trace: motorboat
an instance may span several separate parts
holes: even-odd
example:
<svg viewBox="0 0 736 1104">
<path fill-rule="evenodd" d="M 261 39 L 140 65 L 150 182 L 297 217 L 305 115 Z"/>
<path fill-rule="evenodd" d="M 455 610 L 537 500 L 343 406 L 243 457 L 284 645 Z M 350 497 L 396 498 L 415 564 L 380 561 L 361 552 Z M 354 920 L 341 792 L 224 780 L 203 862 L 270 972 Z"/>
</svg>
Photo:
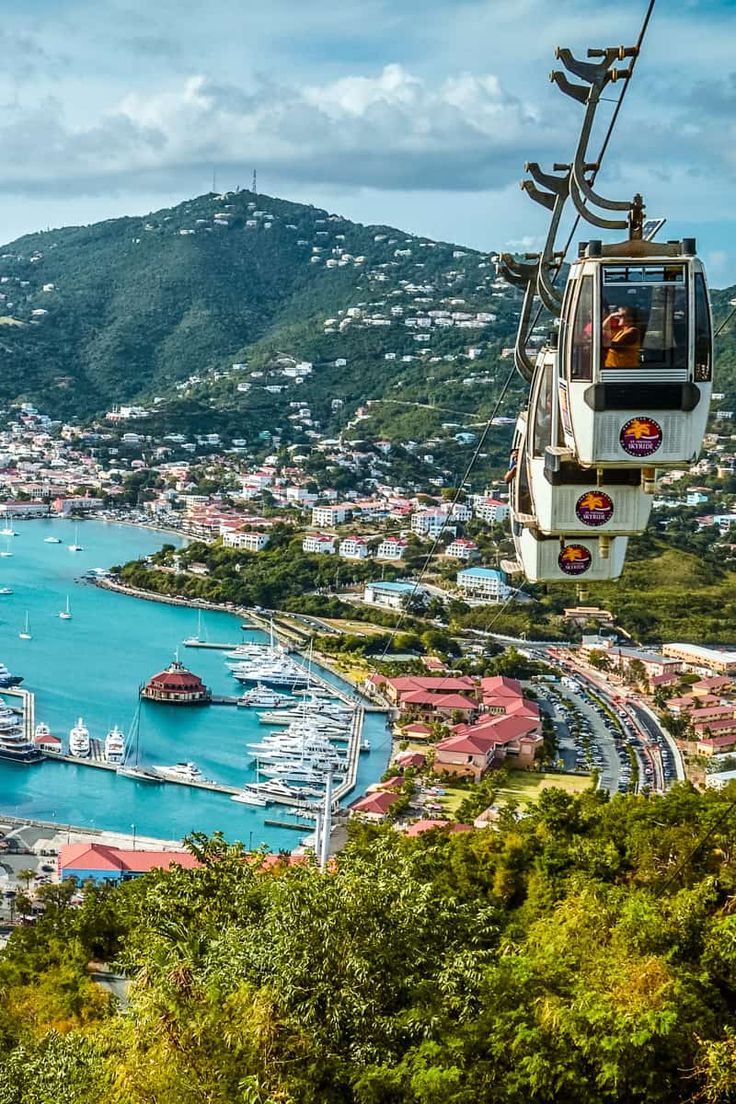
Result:
<svg viewBox="0 0 736 1104">
<path fill-rule="evenodd" d="M 125 739 L 124 735 L 116 725 L 106 736 L 104 749 L 105 759 L 107 763 L 118 765 L 122 765 L 125 758 Z"/>
<path fill-rule="evenodd" d="M 181 762 L 170 766 L 156 766 L 152 768 L 154 772 L 161 776 L 165 780 L 190 784 L 195 783 L 209 783 L 212 781 L 206 778 L 195 764 L 191 762 Z"/>
<path fill-rule="evenodd" d="M 289 704 L 294 700 L 290 696 L 278 693 L 269 687 L 260 683 L 255 687 L 246 691 L 237 701 L 238 706 L 271 709 L 276 709 Z"/>
<path fill-rule="evenodd" d="M 44 539 L 44 543 L 51 544 L 61 544 L 62 542 L 60 538 L 53 536 L 49 536 Z"/>
<path fill-rule="evenodd" d="M 86 758 L 90 757 L 91 745 L 89 731 L 85 726 L 80 716 L 76 725 L 72 727 L 69 733 L 69 755 L 80 758 Z"/>
<path fill-rule="evenodd" d="M 259 807 L 265 807 L 268 803 L 267 798 L 256 790 L 246 785 L 241 791 L 231 796 L 231 800 L 236 802 Z"/>
<path fill-rule="evenodd" d="M 0 595 L 11 595 L 13 592 L 11 588 L 7 587 L 0 587 Z"/>
</svg>

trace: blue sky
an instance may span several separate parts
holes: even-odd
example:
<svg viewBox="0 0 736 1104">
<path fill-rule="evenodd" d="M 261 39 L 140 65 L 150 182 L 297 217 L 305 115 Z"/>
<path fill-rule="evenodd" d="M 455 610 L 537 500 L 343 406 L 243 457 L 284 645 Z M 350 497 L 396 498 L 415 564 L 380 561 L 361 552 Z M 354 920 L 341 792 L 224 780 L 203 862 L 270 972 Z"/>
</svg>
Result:
<svg viewBox="0 0 736 1104">
<path fill-rule="evenodd" d="M 218 189 L 248 186 L 255 166 L 263 192 L 327 207 L 361 221 L 381 222 L 485 249 L 534 247 L 544 227 L 544 214 L 517 189 L 525 160 L 539 160 L 544 165 L 569 157 L 582 109 L 548 83 L 556 45 L 567 45 L 583 56 L 586 47 L 634 42 L 646 0 L 342 0 L 339 5 L 317 0 L 208 0 L 207 4 L 183 0 L 0 0 L 0 241 L 31 230 L 148 211 L 209 190 L 216 170 Z M 659 0 L 598 188 L 619 198 L 641 189 L 650 214 L 669 216 L 668 236 L 695 234 L 716 286 L 736 282 L 736 0 Z"/>
</svg>

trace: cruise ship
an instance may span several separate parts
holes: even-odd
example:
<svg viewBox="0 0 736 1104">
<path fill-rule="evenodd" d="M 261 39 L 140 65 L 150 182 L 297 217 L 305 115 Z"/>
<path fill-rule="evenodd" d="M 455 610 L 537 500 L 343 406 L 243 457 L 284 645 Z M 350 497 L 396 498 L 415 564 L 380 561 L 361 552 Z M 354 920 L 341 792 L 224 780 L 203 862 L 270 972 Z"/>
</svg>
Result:
<svg viewBox="0 0 736 1104">
<path fill-rule="evenodd" d="M 41 761 L 44 757 L 41 751 L 25 736 L 22 718 L 3 703 L 0 703 L 0 759 L 10 760 L 29 764 Z"/>
</svg>

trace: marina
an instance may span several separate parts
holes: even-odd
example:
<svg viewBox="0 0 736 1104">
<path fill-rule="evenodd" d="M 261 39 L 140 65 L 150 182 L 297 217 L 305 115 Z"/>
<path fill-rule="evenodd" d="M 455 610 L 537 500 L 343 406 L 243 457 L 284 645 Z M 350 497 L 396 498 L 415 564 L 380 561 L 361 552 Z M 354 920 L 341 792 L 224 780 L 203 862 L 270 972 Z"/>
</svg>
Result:
<svg viewBox="0 0 736 1104">
<path fill-rule="evenodd" d="M 255 764 L 246 744 L 260 740 L 270 727 L 259 723 L 258 711 L 296 708 L 301 700 L 287 687 L 271 687 L 268 692 L 237 683 L 225 666 L 224 654 L 244 644 L 267 643 L 268 637 L 250 625 L 241 632 L 241 616 L 206 610 L 201 643 L 222 643 L 222 647 L 203 647 L 191 652 L 193 670 L 212 691 L 212 704 L 190 709 L 143 701 L 140 713 L 140 770 L 123 773 L 104 761 L 100 745 L 116 724 L 130 740 L 139 687 L 157 671 L 162 671 L 185 640 L 193 638 L 199 613 L 191 607 L 140 600 L 76 581 L 97 565 L 118 563 L 156 551 L 162 538 L 148 530 L 95 522 L 80 524 L 78 542 L 74 541 L 74 523 L 59 521 L 32 521 L 17 527 L 21 535 L 13 540 L 14 557 L 1 562 L 0 581 L 15 592 L 3 600 L 0 622 L 3 664 L 35 695 L 35 722 L 42 722 L 66 744 L 67 735 L 81 714 L 90 734 L 90 758 L 80 759 L 55 752 L 30 769 L 13 762 L 0 762 L 1 808 L 8 814 L 126 832 L 134 822 L 143 833 L 160 838 L 180 838 L 192 830 L 223 830 L 228 837 L 276 848 L 294 846 L 293 829 L 265 823 L 266 805 L 230 801 L 256 778 Z M 368 740 L 372 748 L 367 754 L 337 733 L 331 738 L 345 750 L 346 779 L 336 783 L 337 794 L 350 794 L 348 780 L 360 788 L 382 775 L 390 746 L 383 714 L 364 713 L 362 741 Z M 293 652 L 288 657 L 315 686 L 347 705 L 356 705 L 353 689 Z M 152 786 L 151 766 L 192 759 L 211 784 L 158 779 Z M 291 806 L 299 803 L 292 794 L 269 793 L 268 804 Z M 33 639 L 19 640 L 16 629 L 28 609 Z M 69 594 L 72 620 L 58 618 Z M 249 694 L 264 705 L 248 705 L 242 699 Z M 79 543 L 84 551 L 71 554 L 68 544 Z"/>
</svg>

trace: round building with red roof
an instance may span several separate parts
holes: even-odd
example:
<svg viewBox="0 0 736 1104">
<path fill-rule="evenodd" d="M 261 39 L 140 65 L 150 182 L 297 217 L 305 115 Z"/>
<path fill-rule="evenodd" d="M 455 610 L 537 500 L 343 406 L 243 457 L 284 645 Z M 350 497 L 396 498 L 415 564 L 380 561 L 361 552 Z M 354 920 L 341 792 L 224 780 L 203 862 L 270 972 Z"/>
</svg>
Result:
<svg viewBox="0 0 736 1104">
<path fill-rule="evenodd" d="M 141 697 L 149 701 L 171 704 L 180 704 L 189 705 L 210 703 L 212 695 L 210 690 L 199 677 L 189 671 L 177 658 L 165 670 L 154 675 L 140 691 Z"/>
</svg>

